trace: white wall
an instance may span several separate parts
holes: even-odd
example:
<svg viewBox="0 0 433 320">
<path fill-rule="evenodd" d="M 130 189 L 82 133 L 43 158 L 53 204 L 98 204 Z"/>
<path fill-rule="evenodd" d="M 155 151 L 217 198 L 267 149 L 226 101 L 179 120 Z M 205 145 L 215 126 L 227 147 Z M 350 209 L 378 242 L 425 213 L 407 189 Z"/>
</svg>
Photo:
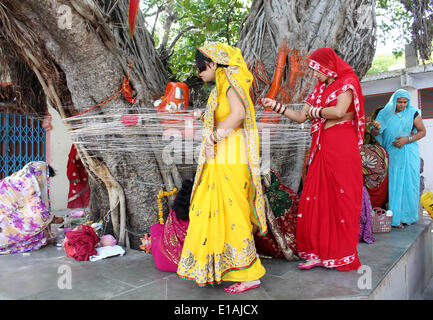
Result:
<svg viewBox="0 0 433 320">
<path fill-rule="evenodd" d="M 365 76 L 361 84 L 363 95 L 370 95 L 386 93 L 393 92 L 401 88 L 401 82 L 399 76 L 394 78 L 381 79 L 377 79 L 370 76 L 371 77 Z"/>
<path fill-rule="evenodd" d="M 418 141 L 419 148 L 421 157 L 424 161 L 424 170 L 422 174 L 424 177 L 425 188 L 424 192 L 429 191 L 433 192 L 433 119 L 423 119 L 424 124 L 427 132 L 425 137 Z M 411 96 L 411 104 L 415 107 L 419 108 L 418 90 L 413 88 L 405 88 L 410 92 Z M 431 82 L 426 85 L 431 85 Z"/>
<path fill-rule="evenodd" d="M 52 123 L 53 129 L 48 132 L 49 136 L 47 140 L 48 147 L 47 154 L 47 162 L 53 167 L 56 172 L 56 176 L 50 180 L 50 188 L 51 208 L 53 211 L 58 210 L 65 210 L 67 207 L 67 202 L 69 187 L 69 182 L 66 173 L 68 157 L 72 144 L 71 138 L 70 138 L 66 128 L 60 116 L 56 110 L 49 105 L 48 111 L 52 117 Z"/>
<path fill-rule="evenodd" d="M 423 119 L 424 124 L 426 128 L 427 133 L 425 137 L 418 141 L 421 156 L 424 160 L 424 172 L 421 174 L 424 176 L 425 188 L 424 192 L 428 191 L 433 192 L 433 119 Z"/>
</svg>

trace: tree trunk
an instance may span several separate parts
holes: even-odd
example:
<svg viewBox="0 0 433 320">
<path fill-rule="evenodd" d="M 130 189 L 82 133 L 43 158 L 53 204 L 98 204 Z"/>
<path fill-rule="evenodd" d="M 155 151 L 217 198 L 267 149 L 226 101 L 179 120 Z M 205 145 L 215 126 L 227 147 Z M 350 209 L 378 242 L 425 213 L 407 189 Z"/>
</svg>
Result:
<svg viewBox="0 0 433 320">
<path fill-rule="evenodd" d="M 114 232 L 122 245 L 128 245 L 130 232 L 132 247 L 138 248 L 140 242 L 139 237 L 149 230 L 150 225 L 156 222 L 157 205 L 156 198 L 158 191 L 166 185 L 166 189 L 174 187 L 178 176 L 173 168 L 165 165 L 161 156 L 161 148 L 154 150 L 159 122 L 155 119 L 152 100 L 162 96 L 167 80 L 167 74 L 155 51 L 151 37 L 144 28 L 137 27 L 134 38 L 129 40 L 127 24 L 128 1 L 111 1 L 73 0 L 69 1 L 51 0 L 4 0 L 0 5 L 1 29 L 1 44 L 3 52 L 8 51 L 10 60 L 20 58 L 37 77 L 49 101 L 60 113 L 89 172 L 103 183 L 107 189 Z M 89 112 L 85 111 L 115 95 L 121 87 L 123 75 L 130 78 L 130 83 L 136 94 L 137 101 L 133 106 L 119 95 Z M 121 115 L 128 113 L 145 114 L 143 126 L 126 128 L 120 121 Z M 143 17 L 139 14 L 137 25 L 144 26 Z M 110 16 L 103 14 L 112 9 Z M 80 116 L 72 117 L 83 112 Z"/>
<path fill-rule="evenodd" d="M 39 88 L 62 117 L 88 170 L 101 186 L 107 189 L 106 199 L 110 203 L 101 214 L 110 216 L 114 231 L 121 244 L 127 244 L 130 234 L 132 247 L 138 248 L 140 238 L 156 220 L 157 207 L 156 196 L 161 187 L 169 191 L 175 186 L 180 187 L 181 173 L 176 165 L 166 164 L 162 155 L 165 142 L 160 140 L 162 131 L 151 101 L 162 96 L 168 79 L 165 68 L 158 57 L 149 33 L 143 28 L 144 22 L 142 15 L 138 15 L 136 34 L 130 40 L 127 26 L 128 2 L 113 0 L 3 0 L 0 4 L 0 46 L 5 59 L 13 66 L 19 61 L 27 66 L 11 74 L 18 85 L 28 86 L 27 79 L 37 79 Z M 250 15 L 246 21 L 238 44 L 256 77 L 254 92 L 256 98 L 268 92 L 273 73 L 279 45 L 285 41 L 289 67 L 285 69 L 282 87 L 277 97 L 285 103 L 300 103 L 312 85 L 311 78 L 305 75 L 307 54 L 320 46 L 329 46 L 337 50 L 344 59 L 350 63 L 361 77 L 368 69 L 373 56 L 375 24 L 373 11 L 362 16 L 373 18 L 356 21 L 356 12 L 373 7 L 370 0 L 345 1 L 341 0 L 327 1 L 272 1 L 258 0 L 253 3 Z M 284 133 L 271 141 L 273 148 L 283 151 L 272 150 L 272 166 L 290 181 L 289 185 L 296 191 L 308 140 L 308 126 L 301 130 L 293 124 L 276 127 Z M 122 75 L 129 79 L 138 101 L 133 105 L 124 99 L 121 93 Z M 128 113 L 142 114 L 142 126 L 126 127 L 121 123 L 121 115 Z M 23 95 L 22 99 L 31 106 L 41 95 Z M 193 166 L 178 167 L 191 175 Z"/>
<path fill-rule="evenodd" d="M 276 67 L 279 48 L 287 54 L 281 88 L 277 93 L 276 98 L 283 103 L 297 104 L 292 107 L 300 109 L 303 101 L 315 84 L 308 69 L 308 55 L 319 47 L 331 47 L 347 62 L 353 67 L 359 78 L 363 77 L 371 65 L 375 51 L 375 40 L 376 26 L 374 9 L 375 0 L 360 0 L 352 1 L 338 0 L 330 1 L 308 0 L 282 0 L 276 1 L 254 0 L 249 15 L 244 23 L 237 46 L 241 48 L 244 57 L 255 77 L 254 94 L 255 100 L 266 95 L 270 88 Z M 279 171 L 284 182 L 296 191 L 299 187 L 305 158 L 310 141 L 309 132 L 311 124 L 299 125 L 285 119 L 269 126 L 272 133 L 271 167 Z M 263 112 L 258 108 L 257 113 L 259 120 Z M 261 148 L 266 149 L 266 145 Z"/>
</svg>

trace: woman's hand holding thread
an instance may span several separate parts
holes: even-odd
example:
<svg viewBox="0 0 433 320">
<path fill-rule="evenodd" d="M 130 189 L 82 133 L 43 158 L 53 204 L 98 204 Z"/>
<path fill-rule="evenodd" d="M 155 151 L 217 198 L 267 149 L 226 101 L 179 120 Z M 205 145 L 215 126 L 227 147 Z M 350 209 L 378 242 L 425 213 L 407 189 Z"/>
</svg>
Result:
<svg viewBox="0 0 433 320">
<path fill-rule="evenodd" d="M 272 109 L 273 111 L 282 115 L 284 115 L 285 112 L 287 108 L 283 105 L 275 100 L 268 98 L 260 98 L 258 102 L 265 107 L 268 107 Z"/>
</svg>

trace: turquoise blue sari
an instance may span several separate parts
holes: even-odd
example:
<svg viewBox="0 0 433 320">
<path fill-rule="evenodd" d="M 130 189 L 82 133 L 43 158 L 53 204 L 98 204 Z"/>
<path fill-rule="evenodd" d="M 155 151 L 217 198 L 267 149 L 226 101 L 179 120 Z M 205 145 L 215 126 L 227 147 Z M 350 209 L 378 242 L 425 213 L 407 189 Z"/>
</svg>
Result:
<svg viewBox="0 0 433 320">
<path fill-rule="evenodd" d="M 380 133 L 376 138 L 381 145 L 385 148 L 389 156 L 389 184 L 388 189 L 389 193 L 389 208 L 393 213 L 392 226 L 398 226 L 402 223 L 411 224 L 418 220 L 418 211 L 420 195 L 420 155 L 417 141 L 406 144 L 401 148 L 397 148 L 393 144 L 397 137 L 406 137 L 410 135 L 412 131 L 417 132 L 413 126 L 414 114 L 420 110 L 410 105 L 410 94 L 406 90 L 400 89 L 394 93 L 387 104 L 378 114 L 376 120 L 380 122 L 381 126 Z M 395 112 L 397 98 L 408 98 L 408 105 L 404 110 L 396 114 Z"/>
</svg>

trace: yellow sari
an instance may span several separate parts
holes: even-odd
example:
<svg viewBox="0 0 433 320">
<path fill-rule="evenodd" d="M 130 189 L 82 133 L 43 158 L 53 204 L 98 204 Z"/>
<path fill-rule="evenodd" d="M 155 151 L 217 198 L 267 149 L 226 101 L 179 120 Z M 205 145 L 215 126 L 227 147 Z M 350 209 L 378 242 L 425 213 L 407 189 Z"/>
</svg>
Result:
<svg viewBox="0 0 433 320">
<path fill-rule="evenodd" d="M 178 277 L 195 281 L 200 286 L 219 283 L 223 281 L 252 281 L 261 278 L 266 272 L 257 255 L 252 234 L 252 223 L 258 225 L 261 234 L 265 234 L 267 230 L 260 174 L 259 142 L 254 109 L 249 93 L 253 78 L 244 61 L 239 49 L 219 43 L 210 43 L 198 49 L 216 63 L 230 66 L 225 68 L 216 68 L 216 86 L 210 94 L 205 114 L 204 125 L 205 132 L 201 147 L 199 161 L 192 192 L 189 216 L 190 221 L 177 272 Z M 215 121 L 223 121 L 231 113 L 226 91 L 232 86 L 242 101 L 245 108 L 246 117 L 241 128 L 234 131 L 217 144 L 215 158 L 206 161 L 204 144 L 207 138 L 216 128 Z"/>
</svg>

